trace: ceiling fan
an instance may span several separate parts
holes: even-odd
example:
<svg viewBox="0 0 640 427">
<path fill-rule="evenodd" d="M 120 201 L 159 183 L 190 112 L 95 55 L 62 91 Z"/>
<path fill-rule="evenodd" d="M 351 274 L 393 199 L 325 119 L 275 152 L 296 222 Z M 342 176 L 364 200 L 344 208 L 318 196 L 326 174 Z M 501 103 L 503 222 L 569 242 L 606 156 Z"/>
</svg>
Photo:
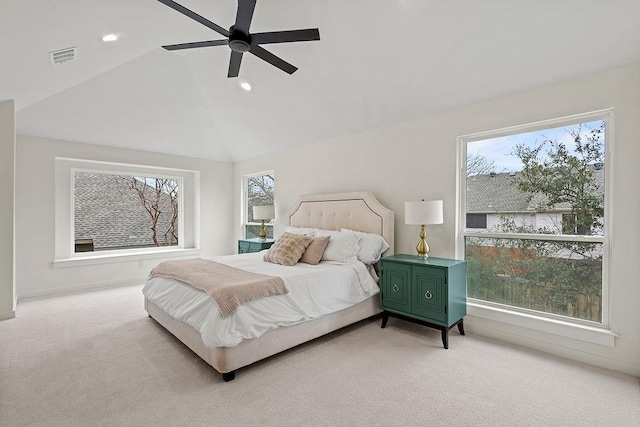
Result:
<svg viewBox="0 0 640 427">
<path fill-rule="evenodd" d="M 257 33 L 250 33 L 249 29 L 257 0 L 238 0 L 238 6 L 235 24 L 227 30 L 212 22 L 172 0 L 158 0 L 165 5 L 211 29 L 227 38 L 218 40 L 201 41 L 161 46 L 168 51 L 215 46 L 228 45 L 231 50 L 231 55 L 228 73 L 228 77 L 238 77 L 243 53 L 248 52 L 290 74 L 294 73 L 298 68 L 261 47 L 261 44 L 283 43 L 320 40 L 319 30 L 316 28 L 312 29 L 292 30 Z"/>
</svg>

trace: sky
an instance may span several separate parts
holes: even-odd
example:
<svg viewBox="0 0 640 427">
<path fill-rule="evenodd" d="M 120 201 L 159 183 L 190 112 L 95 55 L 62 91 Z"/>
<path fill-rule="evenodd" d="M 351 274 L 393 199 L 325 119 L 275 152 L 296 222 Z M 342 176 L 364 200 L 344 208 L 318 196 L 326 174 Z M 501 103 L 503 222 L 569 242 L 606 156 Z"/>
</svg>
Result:
<svg viewBox="0 0 640 427">
<path fill-rule="evenodd" d="M 471 142 L 467 143 L 467 156 L 474 155 L 480 155 L 495 163 L 495 172 L 499 173 L 510 172 L 516 172 L 522 170 L 522 163 L 514 153 L 516 145 L 523 144 L 531 148 L 536 147 L 548 139 L 564 142 L 569 150 L 576 145 L 570 134 L 571 131 L 579 129 L 580 124 L 564 126 L 537 131 L 523 133 Z M 585 135 L 592 129 L 600 127 L 601 121 L 597 121 L 582 123 L 581 135 Z"/>
</svg>

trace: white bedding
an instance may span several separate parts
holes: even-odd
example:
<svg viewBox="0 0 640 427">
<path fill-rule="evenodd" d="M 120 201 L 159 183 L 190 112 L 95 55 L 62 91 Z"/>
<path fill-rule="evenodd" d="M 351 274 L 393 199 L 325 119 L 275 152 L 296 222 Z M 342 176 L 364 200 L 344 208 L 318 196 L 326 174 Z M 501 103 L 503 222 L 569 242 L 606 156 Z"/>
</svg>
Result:
<svg viewBox="0 0 640 427">
<path fill-rule="evenodd" d="M 147 298 L 174 318 L 189 325 L 201 333 L 204 344 L 209 348 L 237 346 L 243 339 L 256 338 L 271 329 L 281 326 L 288 326 L 336 312 L 358 303 L 379 292 L 379 288 L 364 264 L 358 261 L 344 262 L 336 262 L 324 261 L 317 265 L 299 263 L 293 266 L 284 266 L 263 261 L 264 252 L 210 258 L 212 260 L 243 270 L 282 277 L 289 292 L 285 295 L 277 295 L 259 299 L 241 305 L 234 314 L 223 319 L 214 300 L 204 292 L 177 280 L 158 277 L 148 280 L 142 291 Z"/>
</svg>

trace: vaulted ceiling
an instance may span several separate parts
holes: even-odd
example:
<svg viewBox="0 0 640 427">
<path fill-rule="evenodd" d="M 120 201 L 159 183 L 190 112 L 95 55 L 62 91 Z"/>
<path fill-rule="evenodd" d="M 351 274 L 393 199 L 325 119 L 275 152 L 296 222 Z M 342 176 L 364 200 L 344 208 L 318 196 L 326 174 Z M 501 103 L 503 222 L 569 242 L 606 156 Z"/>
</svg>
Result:
<svg viewBox="0 0 640 427">
<path fill-rule="evenodd" d="M 430 113 L 640 60 L 640 0 L 257 0 L 251 33 L 319 27 L 321 41 L 266 45 L 266 49 L 299 68 L 292 76 L 253 56 L 245 54 L 238 78 L 227 78 L 230 50 L 225 45 L 170 53 L 160 45 L 222 38 L 218 34 L 155 0 L 1 0 L 0 7 L 0 100 L 16 99 L 18 133 L 57 139 L 227 161 L 239 161 L 294 146 L 373 128 Z M 226 29 L 235 21 L 237 0 L 176 0 L 183 5 Z M 56 65 L 50 63 L 49 52 L 76 46 L 76 60 Z M 109 32 L 121 35 L 117 42 L 104 43 L 100 38 Z M 249 81 L 253 88 L 249 93 L 239 88 L 239 80 Z"/>
</svg>

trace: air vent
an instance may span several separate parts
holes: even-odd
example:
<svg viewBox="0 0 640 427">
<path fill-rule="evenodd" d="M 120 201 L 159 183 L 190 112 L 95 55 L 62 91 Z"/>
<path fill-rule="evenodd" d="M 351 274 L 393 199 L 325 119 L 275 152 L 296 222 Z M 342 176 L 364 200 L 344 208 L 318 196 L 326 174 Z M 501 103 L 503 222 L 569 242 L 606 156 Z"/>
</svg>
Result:
<svg viewBox="0 0 640 427">
<path fill-rule="evenodd" d="M 62 64 L 71 61 L 75 60 L 77 57 L 77 47 L 68 48 L 52 52 L 50 52 L 50 61 L 52 65 Z"/>
</svg>

